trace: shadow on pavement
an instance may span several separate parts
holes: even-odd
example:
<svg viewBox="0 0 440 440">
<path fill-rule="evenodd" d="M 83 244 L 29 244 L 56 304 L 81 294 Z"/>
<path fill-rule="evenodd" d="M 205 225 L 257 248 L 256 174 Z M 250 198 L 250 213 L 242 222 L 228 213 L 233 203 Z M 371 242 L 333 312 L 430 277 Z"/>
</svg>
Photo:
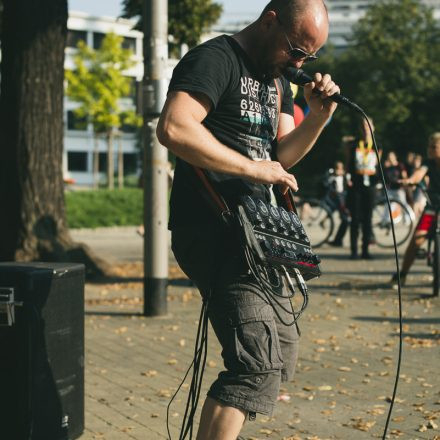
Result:
<svg viewBox="0 0 440 440">
<path fill-rule="evenodd" d="M 85 316 L 106 316 L 121 317 L 125 317 L 140 316 L 138 317 L 145 316 L 142 314 L 144 313 L 132 311 L 134 312 L 124 312 L 104 311 L 98 311 L 89 310 L 85 311 Z"/>
<path fill-rule="evenodd" d="M 169 279 L 168 284 L 169 286 L 184 287 L 195 287 L 195 285 L 192 281 L 187 278 L 178 278 L 176 279 Z"/>
<path fill-rule="evenodd" d="M 440 324 L 440 318 L 403 318 L 404 324 Z M 351 319 L 360 321 L 377 322 L 381 322 L 398 323 L 400 319 L 396 318 L 380 317 L 374 317 L 356 316 Z"/>
<path fill-rule="evenodd" d="M 440 341 L 440 334 L 432 333 L 403 333 L 403 338 L 407 338 L 422 339 L 427 340 Z M 393 333 L 389 335 L 391 336 L 396 337 L 399 337 L 399 333 Z"/>
</svg>

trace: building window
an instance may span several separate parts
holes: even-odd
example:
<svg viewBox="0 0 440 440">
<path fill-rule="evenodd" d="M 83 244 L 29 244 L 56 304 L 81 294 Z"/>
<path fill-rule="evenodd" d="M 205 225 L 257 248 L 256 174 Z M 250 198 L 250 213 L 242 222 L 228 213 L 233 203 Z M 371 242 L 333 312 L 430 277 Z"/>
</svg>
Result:
<svg viewBox="0 0 440 440">
<path fill-rule="evenodd" d="M 78 117 L 73 110 L 69 110 L 68 112 L 67 110 L 67 129 L 69 130 L 73 130 L 86 131 L 87 129 L 87 118 L 85 117 Z"/>
<path fill-rule="evenodd" d="M 124 174 L 127 175 L 131 174 L 135 174 L 138 172 L 139 168 L 139 153 L 124 153 L 123 155 L 124 167 Z"/>
<path fill-rule="evenodd" d="M 99 165 L 99 172 L 107 173 L 107 160 L 108 154 L 103 152 L 99 152 L 99 159 L 98 157 Z"/>
<path fill-rule="evenodd" d="M 87 152 L 68 152 L 67 155 L 68 167 L 68 171 L 85 172 L 87 171 Z"/>
<path fill-rule="evenodd" d="M 123 123 L 122 124 L 120 127 L 120 131 L 124 133 L 130 133 L 132 134 L 136 132 L 136 128 L 138 128 L 134 125 Z"/>
<path fill-rule="evenodd" d="M 96 50 L 100 49 L 100 48 L 105 37 L 105 35 L 104 33 L 94 32 L 93 35 L 93 48 Z"/>
<path fill-rule="evenodd" d="M 67 40 L 66 45 L 67 47 L 76 48 L 79 42 L 82 41 L 86 43 L 87 37 L 87 32 L 85 31 L 71 30 L 69 28 L 67 35 Z"/>
<path fill-rule="evenodd" d="M 135 55 L 136 53 L 136 39 L 134 38 L 128 37 L 124 37 L 123 39 L 122 46 L 124 49 L 128 49 L 131 50 Z"/>
</svg>

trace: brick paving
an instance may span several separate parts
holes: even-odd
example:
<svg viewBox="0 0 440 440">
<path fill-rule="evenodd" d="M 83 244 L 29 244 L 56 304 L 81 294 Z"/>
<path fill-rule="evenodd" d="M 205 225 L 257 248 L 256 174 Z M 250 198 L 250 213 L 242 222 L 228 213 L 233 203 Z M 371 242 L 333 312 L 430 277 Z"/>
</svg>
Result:
<svg viewBox="0 0 440 440">
<path fill-rule="evenodd" d="M 312 440 L 335 439 L 354 440 L 381 438 L 394 383 L 398 346 L 398 320 L 397 293 L 387 285 L 394 264 L 392 254 L 377 248 L 372 249 L 376 257 L 373 261 L 352 261 L 346 258 L 347 249 L 321 248 L 319 252 L 323 259 L 323 277 L 309 282 L 310 304 L 300 322 L 302 332 L 300 356 L 295 380 L 283 385 L 281 399 L 272 418 L 258 416 L 256 422 L 247 422 L 241 435 L 248 440 Z M 139 279 L 131 278 L 126 282 L 86 285 L 86 378 L 85 397 L 86 429 L 80 440 L 167 439 L 166 409 L 171 396 L 177 388 L 191 362 L 200 308 L 198 292 L 179 277 L 175 267 L 171 266 L 173 277 L 168 294 L 169 314 L 163 317 L 148 318 L 142 316 L 142 285 Z M 389 429 L 389 438 L 440 440 L 440 385 L 438 364 L 440 359 L 440 301 L 430 297 L 429 270 L 424 261 L 417 261 L 403 292 L 404 332 L 405 340 L 397 399 Z M 136 235 L 135 228 L 119 228 L 114 230 L 74 231 L 74 237 L 89 244 L 96 252 L 115 263 L 142 264 L 142 239 Z M 218 373 L 221 363 L 219 344 L 210 332 L 208 358 L 201 397 Z M 170 410 L 171 439 L 177 439 L 189 383 L 188 379 Z"/>
</svg>

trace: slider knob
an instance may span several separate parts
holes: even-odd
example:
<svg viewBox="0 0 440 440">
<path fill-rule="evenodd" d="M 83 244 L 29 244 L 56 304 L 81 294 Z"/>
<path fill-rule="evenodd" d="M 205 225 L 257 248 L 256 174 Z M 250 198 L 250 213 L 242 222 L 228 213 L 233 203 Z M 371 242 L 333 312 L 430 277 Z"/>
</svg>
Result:
<svg viewBox="0 0 440 440">
<path fill-rule="evenodd" d="M 266 238 L 265 240 L 261 242 L 261 246 L 264 252 L 265 251 L 271 253 L 272 251 L 272 247 L 270 243 Z"/>
</svg>

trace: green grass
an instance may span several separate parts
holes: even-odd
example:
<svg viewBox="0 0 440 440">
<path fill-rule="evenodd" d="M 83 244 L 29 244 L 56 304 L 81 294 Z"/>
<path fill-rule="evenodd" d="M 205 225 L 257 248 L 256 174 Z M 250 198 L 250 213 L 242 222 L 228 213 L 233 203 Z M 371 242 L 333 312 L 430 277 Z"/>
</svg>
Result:
<svg viewBox="0 0 440 440">
<path fill-rule="evenodd" d="M 138 188 L 124 188 L 126 189 L 104 190 L 106 189 L 77 191 L 68 191 L 65 195 L 68 227 L 72 228 L 92 228 L 114 226 L 140 225 L 143 221 L 143 191 Z"/>
</svg>

